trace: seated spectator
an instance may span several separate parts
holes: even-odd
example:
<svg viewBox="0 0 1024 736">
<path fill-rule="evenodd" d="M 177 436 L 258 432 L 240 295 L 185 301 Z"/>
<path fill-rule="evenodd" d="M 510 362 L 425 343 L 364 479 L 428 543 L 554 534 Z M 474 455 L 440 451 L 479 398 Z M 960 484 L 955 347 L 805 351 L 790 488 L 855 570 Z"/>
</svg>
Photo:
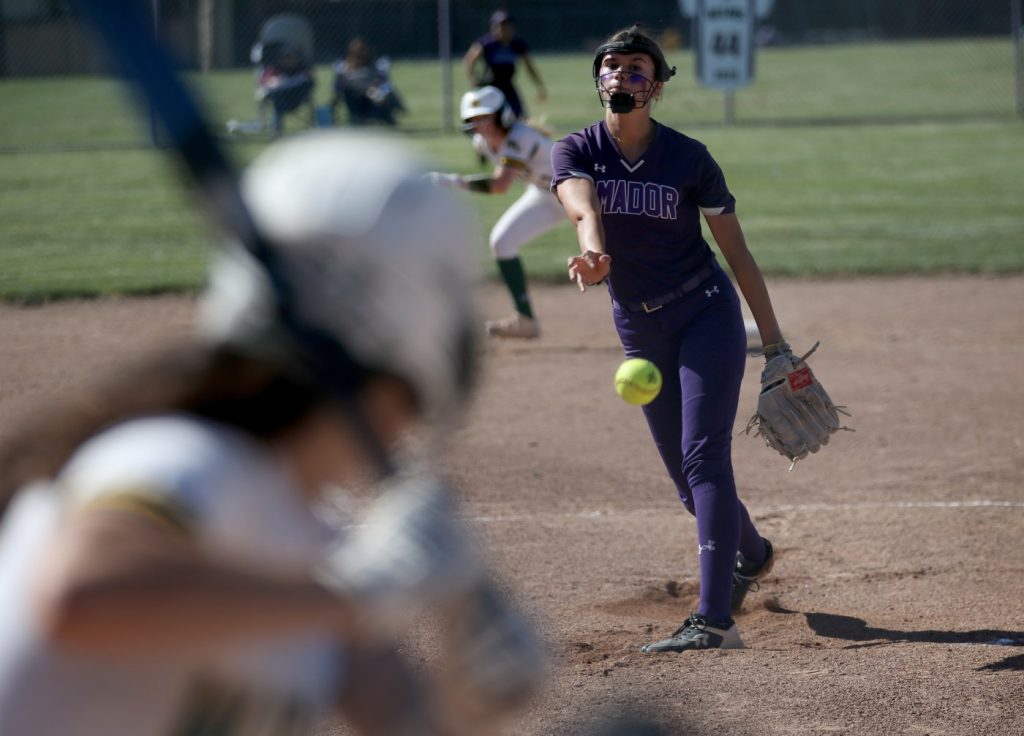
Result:
<svg viewBox="0 0 1024 736">
<path fill-rule="evenodd" d="M 396 125 L 395 114 L 405 112 L 405 107 L 390 81 L 390 60 L 386 57 L 375 58 L 372 49 L 363 39 L 357 37 L 350 42 L 345 58 L 334 65 L 334 87 L 335 95 L 332 107 L 333 112 L 343 101 L 347 109 L 349 123 L 353 125 L 364 125 L 370 123 Z"/>
<path fill-rule="evenodd" d="M 312 90 L 315 83 L 312 68 L 297 47 L 289 45 L 282 45 L 271 53 L 266 53 L 267 59 L 259 73 L 256 97 L 260 105 L 261 118 L 265 119 L 268 105 L 272 112 L 272 126 L 275 133 L 283 132 L 284 116 L 296 110 L 304 104 L 312 104 Z"/>
</svg>

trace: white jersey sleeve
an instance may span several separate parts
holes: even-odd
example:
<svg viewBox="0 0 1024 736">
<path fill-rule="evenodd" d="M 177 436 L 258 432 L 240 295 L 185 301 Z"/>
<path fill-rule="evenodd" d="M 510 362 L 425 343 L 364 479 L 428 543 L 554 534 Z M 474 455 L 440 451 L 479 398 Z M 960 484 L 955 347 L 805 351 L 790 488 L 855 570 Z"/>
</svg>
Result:
<svg viewBox="0 0 1024 736">
<path fill-rule="evenodd" d="M 131 421 L 98 436 L 81 447 L 57 481 L 69 492 L 71 506 L 110 505 L 125 506 L 165 521 L 196 541 L 207 553 L 245 559 L 282 568 L 309 565 L 324 549 L 329 540 L 328 532 L 296 493 L 286 468 L 248 437 L 224 427 L 187 418 L 170 416 Z"/>
<path fill-rule="evenodd" d="M 550 154 L 554 143 L 550 138 L 540 131 L 522 122 L 516 122 L 509 131 L 501 148 L 497 153 L 497 159 L 499 164 L 517 169 L 521 177 L 526 181 L 545 190 L 549 189 L 552 177 L 552 170 Z"/>
</svg>

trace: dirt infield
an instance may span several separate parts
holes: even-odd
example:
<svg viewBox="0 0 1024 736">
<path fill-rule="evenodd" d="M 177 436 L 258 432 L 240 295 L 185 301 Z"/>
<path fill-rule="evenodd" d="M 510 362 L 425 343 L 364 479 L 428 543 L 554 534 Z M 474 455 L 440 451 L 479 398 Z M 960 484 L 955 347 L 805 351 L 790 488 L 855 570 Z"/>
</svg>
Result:
<svg viewBox="0 0 1024 736">
<path fill-rule="evenodd" d="M 535 285 L 534 293 L 545 334 L 535 343 L 490 343 L 479 395 L 444 462 L 464 490 L 464 508 L 500 569 L 542 624 L 556 661 L 547 692 L 508 733 L 593 734 L 599 722 L 623 711 L 644 713 L 678 734 L 833 734 L 1024 735 L 1024 393 L 1018 376 L 1024 361 L 1024 278 L 941 277 L 850 281 L 777 281 L 770 284 L 784 330 L 796 349 L 823 340 L 811 363 L 835 399 L 850 406 L 856 432 L 839 434 L 829 448 L 787 472 L 788 464 L 757 440 L 740 436 L 733 446 L 738 486 L 758 526 L 777 546 L 775 570 L 738 618 L 747 650 L 682 655 L 641 655 L 638 646 L 670 632 L 695 607 L 697 559 L 694 524 L 674 495 L 638 410 L 618 400 L 610 386 L 621 356 L 603 292 L 580 295 L 570 286 Z M 194 304 L 180 296 L 71 303 L 31 309 L 0 308 L 0 435 L 12 431 L 21 412 L 82 376 L 145 350 L 152 340 L 187 326 Z M 753 409 L 760 362 L 749 359 L 737 430 Z M 508 305 L 496 286 L 481 293 L 486 316 L 501 316 Z M 346 733 L 340 725 L 324 724 L 323 735 Z"/>
</svg>

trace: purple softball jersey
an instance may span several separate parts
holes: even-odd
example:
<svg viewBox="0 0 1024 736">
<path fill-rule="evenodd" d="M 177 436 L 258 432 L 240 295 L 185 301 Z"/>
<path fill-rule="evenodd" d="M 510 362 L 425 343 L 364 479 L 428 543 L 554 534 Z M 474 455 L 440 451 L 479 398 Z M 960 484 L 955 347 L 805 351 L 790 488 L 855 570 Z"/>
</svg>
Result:
<svg viewBox="0 0 1024 736">
<path fill-rule="evenodd" d="M 614 261 L 608 287 L 614 300 L 625 303 L 641 302 L 673 290 L 711 262 L 715 257 L 701 233 L 700 212 L 712 215 L 735 212 L 735 199 L 728 189 L 721 169 L 702 143 L 656 122 L 653 140 L 641 158 L 632 165 L 625 160 L 603 121 L 558 140 L 552 151 L 553 189 L 561 181 L 574 177 L 588 178 L 594 182 L 602 208 L 606 250 Z"/>
<path fill-rule="evenodd" d="M 487 70 L 483 82 L 501 89 L 517 118 L 524 117 L 525 110 L 514 83 L 517 59 L 528 53 L 528 45 L 521 37 L 515 36 L 506 44 L 495 37 L 493 33 L 489 32 L 475 40 L 481 47 Z"/>
</svg>

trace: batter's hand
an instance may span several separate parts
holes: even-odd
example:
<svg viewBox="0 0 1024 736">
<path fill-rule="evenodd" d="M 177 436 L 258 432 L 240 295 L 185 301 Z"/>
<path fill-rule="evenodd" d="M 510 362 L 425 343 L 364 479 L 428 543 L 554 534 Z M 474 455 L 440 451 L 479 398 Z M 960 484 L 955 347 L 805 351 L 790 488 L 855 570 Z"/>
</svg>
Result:
<svg viewBox="0 0 1024 736">
<path fill-rule="evenodd" d="M 593 251 L 588 251 L 580 255 L 573 256 L 568 259 L 568 271 L 570 280 L 575 280 L 581 292 L 585 291 L 587 286 L 593 286 L 603 282 L 610 272 L 611 256 L 605 253 L 600 253 Z"/>
<path fill-rule="evenodd" d="M 396 482 L 385 490 L 371 507 L 362 522 L 322 564 L 319 575 L 322 581 L 348 599 L 360 605 L 366 616 L 368 625 L 390 633 L 401 630 L 416 616 L 418 607 L 443 605 L 462 598 L 486 577 L 486 569 L 466 526 L 456 515 L 451 490 L 438 479 L 410 477 Z"/>
<path fill-rule="evenodd" d="M 430 183 L 436 186 L 451 188 L 465 189 L 462 176 L 454 173 L 445 173 L 433 171 L 424 175 L 424 179 Z"/>
</svg>

